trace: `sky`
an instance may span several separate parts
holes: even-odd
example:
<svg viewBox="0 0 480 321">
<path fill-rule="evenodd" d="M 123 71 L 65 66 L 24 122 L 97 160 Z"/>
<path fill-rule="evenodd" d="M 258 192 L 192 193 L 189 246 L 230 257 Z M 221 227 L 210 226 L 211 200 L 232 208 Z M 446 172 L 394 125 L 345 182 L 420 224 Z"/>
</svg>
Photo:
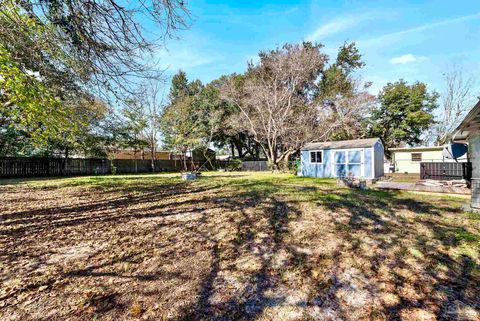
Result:
<svg viewBox="0 0 480 321">
<path fill-rule="evenodd" d="M 443 85 L 442 74 L 456 65 L 463 69 L 466 75 L 480 75 L 480 0 L 428 0 L 422 1 L 390 0 L 319 0 L 315 1 L 261 0 L 254 1 L 226 0 L 189 0 L 188 5 L 192 19 L 190 28 L 178 33 L 178 39 L 169 40 L 165 48 L 156 52 L 155 56 L 167 70 L 166 75 L 171 75 L 181 69 L 185 71 L 190 79 L 199 79 L 204 82 L 208 82 L 222 75 L 246 71 L 247 61 L 255 60 L 259 51 L 278 47 L 288 42 L 297 43 L 305 40 L 322 43 L 327 54 L 334 58 L 339 46 L 346 41 L 355 41 L 367 66 L 358 74 L 363 80 L 372 82 L 371 92 L 376 94 L 386 83 L 395 81 L 401 78 L 409 82 L 421 81 L 427 83 L 429 88 L 441 92 Z"/>
</svg>

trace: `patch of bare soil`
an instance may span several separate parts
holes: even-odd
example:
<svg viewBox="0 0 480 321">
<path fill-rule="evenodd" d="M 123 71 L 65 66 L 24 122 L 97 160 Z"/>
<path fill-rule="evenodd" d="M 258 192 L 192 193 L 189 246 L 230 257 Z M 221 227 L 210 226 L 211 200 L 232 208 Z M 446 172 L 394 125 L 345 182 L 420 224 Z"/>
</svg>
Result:
<svg viewBox="0 0 480 321">
<path fill-rule="evenodd" d="M 194 183 L 156 182 L 105 189 L 67 186 L 33 187 L 14 185 L 0 188 L 0 320 L 480 320 L 480 281 L 479 264 L 480 220 L 476 217 L 470 218 L 459 210 L 461 205 L 445 199 L 425 199 L 384 192 L 362 192 L 328 186 L 299 186 L 280 180 L 251 182 L 245 177 L 231 184 L 218 183 L 215 178 L 206 178 Z M 270 189 L 274 183 L 279 189 Z"/>
</svg>

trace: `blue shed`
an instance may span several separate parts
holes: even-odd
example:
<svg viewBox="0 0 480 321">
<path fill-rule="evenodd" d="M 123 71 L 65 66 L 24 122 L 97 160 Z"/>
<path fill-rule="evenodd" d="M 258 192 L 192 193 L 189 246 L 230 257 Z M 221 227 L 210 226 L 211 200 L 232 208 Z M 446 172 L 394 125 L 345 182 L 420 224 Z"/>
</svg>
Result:
<svg viewBox="0 0 480 321">
<path fill-rule="evenodd" d="M 315 143 L 307 144 L 301 151 L 301 164 L 298 174 L 299 176 L 332 178 L 339 177 L 353 177 L 369 179 L 375 179 L 384 176 L 384 147 L 379 138 L 371 138 L 369 139 L 363 139 L 327 142 Z"/>
</svg>

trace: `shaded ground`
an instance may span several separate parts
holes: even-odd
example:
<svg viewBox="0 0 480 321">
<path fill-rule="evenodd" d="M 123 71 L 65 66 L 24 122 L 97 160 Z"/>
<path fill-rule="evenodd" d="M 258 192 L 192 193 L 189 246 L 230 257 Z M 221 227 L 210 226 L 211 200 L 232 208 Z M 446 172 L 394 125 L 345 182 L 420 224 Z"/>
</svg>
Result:
<svg viewBox="0 0 480 321">
<path fill-rule="evenodd" d="M 185 183 L 170 175 L 147 175 L 57 179 L 49 181 L 9 181 L 0 188 L 0 320 L 377 320 L 480 320 L 480 215 L 461 212 L 462 199 L 378 191 L 360 191 L 337 187 L 333 180 L 306 179 L 283 175 L 237 173 L 212 173 L 197 181 Z"/>
</svg>

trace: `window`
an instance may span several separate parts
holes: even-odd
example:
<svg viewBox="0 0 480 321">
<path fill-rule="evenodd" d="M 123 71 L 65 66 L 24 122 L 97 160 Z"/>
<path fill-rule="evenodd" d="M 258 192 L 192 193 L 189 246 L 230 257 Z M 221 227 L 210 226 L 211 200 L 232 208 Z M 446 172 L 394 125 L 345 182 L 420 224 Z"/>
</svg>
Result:
<svg viewBox="0 0 480 321">
<path fill-rule="evenodd" d="M 334 157 L 335 163 L 340 164 L 345 164 L 346 162 L 346 152 L 344 151 L 337 151 L 334 153 Z"/>
<path fill-rule="evenodd" d="M 334 157 L 335 175 L 338 177 L 360 177 L 362 174 L 362 158 L 363 150 L 349 150 L 347 151 L 334 151 Z"/>
<path fill-rule="evenodd" d="M 360 164 L 361 162 L 361 151 L 357 150 L 353 150 L 348 152 L 348 163 L 351 164 Z"/>
<path fill-rule="evenodd" d="M 422 161 L 422 153 L 412 153 L 411 156 L 411 160 L 414 161 L 418 162 Z"/>
<path fill-rule="evenodd" d="M 310 162 L 313 163 L 323 163 L 323 152 L 321 151 L 311 151 L 310 154 Z"/>
</svg>

